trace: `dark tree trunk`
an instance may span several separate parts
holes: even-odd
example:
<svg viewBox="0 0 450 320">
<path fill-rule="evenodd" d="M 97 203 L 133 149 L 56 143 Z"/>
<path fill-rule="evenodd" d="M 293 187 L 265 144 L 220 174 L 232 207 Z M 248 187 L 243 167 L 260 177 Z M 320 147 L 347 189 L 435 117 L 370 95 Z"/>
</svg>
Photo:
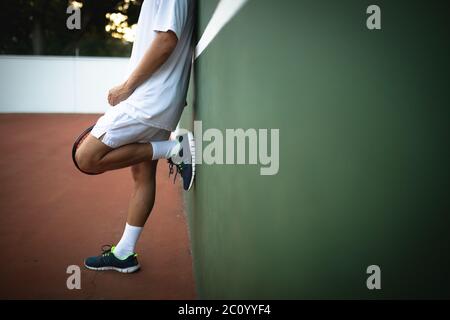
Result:
<svg viewBox="0 0 450 320">
<path fill-rule="evenodd" d="M 36 55 L 41 55 L 43 52 L 43 38 L 42 25 L 37 16 L 34 22 L 32 32 L 32 40 L 33 54 Z"/>
</svg>

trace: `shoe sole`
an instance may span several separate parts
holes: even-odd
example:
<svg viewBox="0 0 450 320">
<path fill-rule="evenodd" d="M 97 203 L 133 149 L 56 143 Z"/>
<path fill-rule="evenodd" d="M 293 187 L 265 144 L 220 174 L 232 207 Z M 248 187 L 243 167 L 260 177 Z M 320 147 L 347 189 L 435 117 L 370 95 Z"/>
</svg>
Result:
<svg viewBox="0 0 450 320">
<path fill-rule="evenodd" d="M 175 163 L 182 163 L 180 162 L 184 161 L 184 163 L 189 164 L 192 166 L 192 175 L 187 189 L 183 189 L 188 192 L 192 187 L 195 175 L 195 141 L 192 133 L 190 131 L 181 135 L 177 138 L 179 142 L 185 145 L 187 144 L 189 147 L 190 158 L 191 158 L 189 162 L 184 160 L 187 156 L 184 151 L 182 156 L 178 155 L 176 156 L 180 157 L 180 161 L 175 160 L 171 160 Z M 180 139 L 181 137 L 182 141 Z"/>
<path fill-rule="evenodd" d="M 135 266 L 127 268 L 108 267 L 103 267 L 97 268 L 91 267 L 85 264 L 85 267 L 90 270 L 99 271 L 112 271 L 110 270 L 116 271 L 122 273 L 133 273 L 139 270 L 140 269 L 140 265 L 139 264 Z"/>
<path fill-rule="evenodd" d="M 188 132 L 188 143 L 190 148 L 191 158 L 192 172 L 192 176 L 189 185 L 188 189 L 185 191 L 189 191 L 191 188 L 194 180 L 195 174 L 195 141 L 192 133 L 190 132 Z"/>
</svg>

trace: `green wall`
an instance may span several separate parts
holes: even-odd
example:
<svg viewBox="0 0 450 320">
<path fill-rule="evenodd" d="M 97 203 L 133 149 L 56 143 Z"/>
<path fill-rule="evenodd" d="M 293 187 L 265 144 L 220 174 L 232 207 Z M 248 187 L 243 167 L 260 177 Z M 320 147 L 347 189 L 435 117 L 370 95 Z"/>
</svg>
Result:
<svg viewBox="0 0 450 320">
<path fill-rule="evenodd" d="M 198 293 L 200 298 L 434 298 L 450 298 L 449 142 L 449 10 L 445 1 L 375 1 L 382 9 L 382 31 L 369 31 L 365 25 L 368 1 L 296 0 L 287 1 L 250 0 L 231 22 L 226 26 L 196 62 L 191 102 L 183 117 L 183 127 L 190 128 L 193 120 L 203 120 L 203 128 L 280 128 L 280 170 L 276 176 L 261 176 L 257 165 L 199 165 L 195 187 L 186 196 Z M 198 37 L 202 33 L 219 1 L 199 0 L 198 17 Z M 381 266 L 382 290 L 372 292 L 366 288 L 366 267 L 373 264 Z"/>
</svg>

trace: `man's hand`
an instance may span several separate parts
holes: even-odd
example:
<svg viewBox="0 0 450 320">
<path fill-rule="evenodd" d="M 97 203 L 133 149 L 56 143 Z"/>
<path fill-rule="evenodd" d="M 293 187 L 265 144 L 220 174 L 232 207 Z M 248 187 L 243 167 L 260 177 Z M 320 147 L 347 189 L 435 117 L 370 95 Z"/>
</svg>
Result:
<svg viewBox="0 0 450 320">
<path fill-rule="evenodd" d="M 133 90 L 127 87 L 126 83 L 117 86 L 111 89 L 108 94 L 108 103 L 112 106 L 114 106 L 125 100 L 132 94 Z"/>
</svg>

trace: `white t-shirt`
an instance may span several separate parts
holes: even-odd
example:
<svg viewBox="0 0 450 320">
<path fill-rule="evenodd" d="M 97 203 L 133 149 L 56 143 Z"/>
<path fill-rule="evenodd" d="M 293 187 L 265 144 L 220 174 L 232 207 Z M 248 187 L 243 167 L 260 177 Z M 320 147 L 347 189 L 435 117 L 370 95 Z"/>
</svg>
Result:
<svg viewBox="0 0 450 320">
<path fill-rule="evenodd" d="M 171 131 L 175 129 L 185 105 L 193 53 L 192 37 L 194 25 L 194 0 L 144 0 L 141 9 L 138 21 L 136 35 L 129 64 L 127 77 L 134 71 L 144 54 L 151 45 L 158 31 L 165 32 L 171 30 L 176 34 L 178 41 L 176 48 L 165 63 L 147 80 L 134 90 L 132 95 L 117 107 L 138 121 L 147 125 Z"/>
</svg>

